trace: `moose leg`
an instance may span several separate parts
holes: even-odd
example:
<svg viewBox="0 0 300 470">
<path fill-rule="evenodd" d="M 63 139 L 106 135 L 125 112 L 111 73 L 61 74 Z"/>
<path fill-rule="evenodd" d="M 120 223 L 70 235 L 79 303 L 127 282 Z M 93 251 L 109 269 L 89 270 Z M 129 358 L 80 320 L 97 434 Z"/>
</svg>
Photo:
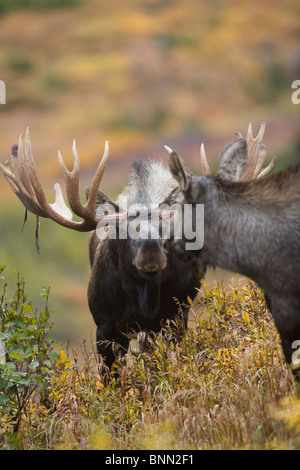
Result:
<svg viewBox="0 0 300 470">
<path fill-rule="evenodd" d="M 188 326 L 188 320 L 189 308 L 183 308 L 183 313 L 184 329 L 186 330 Z"/>
<path fill-rule="evenodd" d="M 127 336 L 121 332 L 117 331 L 113 329 L 111 324 L 110 323 L 106 324 L 102 324 L 97 327 L 97 353 L 102 356 L 108 368 L 111 369 L 112 366 L 116 358 L 116 355 L 114 351 L 114 343 L 120 346 L 120 351 L 121 355 L 124 355 L 128 348 L 129 344 L 129 340 Z"/>
</svg>

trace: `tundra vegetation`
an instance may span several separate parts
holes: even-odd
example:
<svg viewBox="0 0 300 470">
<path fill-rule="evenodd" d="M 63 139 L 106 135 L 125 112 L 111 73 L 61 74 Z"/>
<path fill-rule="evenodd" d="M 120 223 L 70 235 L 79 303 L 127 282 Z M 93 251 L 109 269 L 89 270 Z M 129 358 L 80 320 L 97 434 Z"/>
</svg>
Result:
<svg viewBox="0 0 300 470">
<path fill-rule="evenodd" d="M 6 299 L 6 288 L 4 283 L 0 306 L 1 340 L 6 352 L 5 361 L 1 360 L 0 401 L 0 443 L 2 449 L 204 449 L 300 449 L 299 419 L 300 401 L 295 397 L 293 380 L 282 353 L 277 332 L 264 300 L 262 292 L 250 281 L 234 281 L 226 288 L 216 283 L 211 289 L 203 282 L 196 301 L 189 299 L 191 315 L 189 327 L 184 334 L 177 337 L 180 327 L 180 319 L 171 322 L 155 336 L 148 351 L 137 354 L 128 353 L 116 363 L 119 376 L 106 381 L 98 373 L 102 366 L 97 360 L 95 351 L 90 351 L 82 344 L 83 360 L 78 360 L 78 351 L 66 352 L 55 346 L 50 336 L 52 315 L 47 306 L 49 291 L 44 289 L 46 308 L 39 313 L 27 298 L 23 281 L 18 278 L 16 294 L 13 299 Z"/>
<path fill-rule="evenodd" d="M 18 281 L 16 296 L 12 300 L 6 299 L 5 286 L 1 301 L 1 397 L 1 444 L 2 448 L 43 449 L 213 449 L 299 448 L 298 423 L 294 416 L 299 406 L 290 372 L 285 364 L 278 336 L 261 291 L 251 282 L 233 283 L 227 289 L 217 283 L 210 289 L 203 281 L 196 298 L 187 297 L 185 304 L 178 301 L 179 316 L 166 322 L 165 326 L 153 336 L 147 335 L 148 347 L 146 351 L 130 351 L 116 361 L 112 372 L 104 378 L 105 363 L 98 359 L 96 352 L 82 344 L 83 362 L 78 360 L 78 352 L 74 350 L 70 354 L 58 349 L 54 350 L 54 342 L 48 336 L 51 318 L 47 302 L 44 310 L 39 314 L 27 299 L 22 282 Z M 27 208 L 36 214 L 46 209 L 54 219 L 66 216 L 58 212 L 59 192 L 56 187 L 58 197 L 54 205 L 48 205 L 40 192 L 28 199 L 23 191 L 18 195 Z M 96 192 L 97 182 L 89 191 L 87 205 L 80 208 L 88 211 L 89 202 L 106 196 Z M 64 219 L 62 225 L 82 226 L 95 218 L 93 209 L 90 219 L 85 216 L 83 223 Z M 2 167 L 7 176 L 20 187 L 20 181 L 6 167 Z M 257 145 L 256 157 L 265 157 L 265 148 Z M 190 309 L 189 328 L 183 332 L 187 309 Z M 24 149 L 27 156 L 31 155 L 28 138 Z M 101 162 L 96 177 L 100 179 L 103 171 Z M 66 192 L 73 211 L 75 194 L 71 198 Z M 67 180 L 77 173 L 65 171 Z M 262 126 L 256 145 L 262 137 L 264 126 Z M 20 149 L 23 142 L 19 140 L 19 156 L 24 155 Z M 48 299 L 48 289 L 42 293 Z M 13 155 L 12 164 L 18 164 Z"/>
</svg>

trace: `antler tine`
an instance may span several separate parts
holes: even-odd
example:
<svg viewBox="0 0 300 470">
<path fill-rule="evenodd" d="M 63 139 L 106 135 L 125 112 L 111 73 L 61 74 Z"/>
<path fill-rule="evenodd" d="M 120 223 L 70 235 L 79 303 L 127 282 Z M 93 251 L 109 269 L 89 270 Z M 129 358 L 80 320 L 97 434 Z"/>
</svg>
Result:
<svg viewBox="0 0 300 470">
<path fill-rule="evenodd" d="M 94 177 L 91 185 L 87 202 L 85 206 L 88 211 L 94 211 L 94 210 L 96 203 L 99 186 L 102 179 L 103 174 L 105 170 L 109 154 L 109 144 L 107 140 L 106 139 L 105 145 L 104 152 L 101 160 L 99 164 Z"/>
<path fill-rule="evenodd" d="M 25 152 L 24 154 L 23 142 L 23 138 L 19 139 L 18 156 L 14 161 L 18 177 L 19 183 L 21 188 L 25 186 L 29 195 L 31 201 L 33 201 L 38 207 L 40 213 L 36 215 L 40 215 L 44 217 L 49 217 L 48 212 L 49 204 L 48 204 L 42 187 L 39 180 L 37 172 L 35 163 L 33 157 L 30 140 L 29 128 L 27 128 L 25 136 Z"/>
<path fill-rule="evenodd" d="M 11 188 L 21 201 L 25 207 L 27 209 L 34 214 L 38 216 L 45 216 L 39 205 L 29 196 L 26 190 L 22 188 L 22 184 L 19 182 L 14 173 L 12 173 L 8 167 L 4 165 L 0 164 L 0 168 L 8 182 Z"/>
<path fill-rule="evenodd" d="M 23 142 L 23 136 L 22 133 L 19 137 L 18 144 L 17 157 L 12 152 L 11 159 L 11 165 L 13 172 L 16 177 L 16 181 L 17 187 L 23 191 L 23 192 L 29 196 L 33 196 L 32 187 L 30 181 L 30 177 L 26 169 L 23 179 L 20 178 L 20 168 L 26 168 L 26 162 L 24 153 Z"/>
<path fill-rule="evenodd" d="M 65 180 L 67 196 L 70 206 L 73 212 L 80 217 L 88 218 L 92 220 L 95 216 L 95 206 L 100 183 L 104 172 L 109 154 L 109 148 L 108 141 L 105 142 L 105 148 L 103 156 L 99 164 L 92 182 L 87 203 L 84 205 L 81 204 L 79 196 L 79 185 L 80 163 L 75 140 L 74 138 L 73 145 L 74 166 L 72 171 L 67 170 L 60 152 L 59 150 L 59 162 L 62 169 L 64 178 Z"/>
<path fill-rule="evenodd" d="M 247 132 L 248 161 L 248 165 L 245 173 L 241 179 L 243 181 L 250 180 L 263 177 L 273 169 L 277 161 L 275 156 L 266 168 L 262 169 L 262 167 L 265 162 L 267 154 L 264 144 L 262 143 L 265 131 L 265 124 L 263 121 L 256 137 L 253 137 L 253 130 L 251 122 L 249 124 Z M 200 159 L 202 174 L 203 176 L 210 175 L 211 173 L 206 154 L 203 142 L 200 148 Z M 237 131 L 235 134 L 238 139 L 243 137 L 241 133 Z M 172 150 L 165 146 L 169 153 Z"/>
<path fill-rule="evenodd" d="M 75 140 L 73 144 L 74 165 L 72 171 L 67 170 L 61 155 L 59 151 L 59 161 L 66 184 L 67 197 L 71 208 L 75 214 L 80 216 L 83 220 L 79 221 L 72 220 L 72 213 L 66 205 L 62 193 L 60 185 L 57 182 L 54 187 L 55 195 L 55 201 L 52 205 L 47 202 L 45 195 L 38 177 L 32 153 L 29 134 L 29 130 L 27 128 L 25 139 L 25 151 L 24 153 L 23 136 L 20 136 L 17 156 L 12 154 L 11 163 L 11 170 L 8 163 L 4 165 L 0 164 L 0 168 L 12 189 L 16 194 L 27 209 L 37 216 L 50 218 L 61 225 L 78 231 L 85 232 L 94 230 L 102 217 L 96 218 L 96 202 L 99 185 L 104 172 L 108 156 L 108 142 L 106 142 L 104 154 L 98 167 L 93 180 L 88 201 L 85 206 L 81 204 L 79 196 L 79 169 L 80 165 Z"/>
<path fill-rule="evenodd" d="M 19 139 L 18 156 L 15 162 L 18 173 L 19 184 L 25 186 L 29 195 L 27 202 L 26 208 L 37 215 L 55 220 L 62 225 L 66 219 L 72 220 L 72 215 L 64 202 L 60 186 L 57 182 L 54 187 L 55 195 L 55 201 L 52 205 L 47 202 L 45 194 L 39 180 L 32 152 L 29 132 L 29 128 L 27 128 L 25 136 L 25 155 L 24 157 L 23 144 L 23 140 Z M 33 212 L 31 205 L 33 201 L 38 209 Z M 22 194 L 24 194 L 24 189 L 22 189 Z"/>
<path fill-rule="evenodd" d="M 248 157 L 248 165 L 245 173 L 242 180 L 249 180 L 255 178 L 255 171 L 257 166 L 259 155 L 259 149 L 263 138 L 265 127 L 264 123 L 262 123 L 258 134 L 256 138 L 253 137 L 252 123 L 249 123 L 247 135 Z"/>
<path fill-rule="evenodd" d="M 67 219 L 72 220 L 73 216 L 72 213 L 66 205 L 63 196 L 60 184 L 59 183 L 55 183 L 54 187 L 55 197 L 55 201 L 53 204 L 49 204 L 52 208 L 52 209 L 63 217 Z"/>
<path fill-rule="evenodd" d="M 274 155 L 271 161 L 266 168 L 265 168 L 258 174 L 257 178 L 259 178 L 263 177 L 271 171 L 275 166 L 277 161 L 277 157 L 275 156 Z"/>
<path fill-rule="evenodd" d="M 96 217 L 96 203 L 99 187 L 106 165 L 109 154 L 109 148 L 108 141 L 105 142 L 105 148 L 103 156 L 99 164 L 92 182 L 87 203 L 83 205 L 80 200 L 79 195 L 79 186 L 80 162 L 76 146 L 76 142 L 74 138 L 73 147 L 74 165 L 72 171 L 67 170 L 60 151 L 58 153 L 59 162 L 62 170 L 66 186 L 67 197 L 71 208 L 75 214 L 84 219 L 82 223 L 83 231 L 93 230 L 96 226 L 98 221 Z M 67 206 L 65 205 L 60 188 L 57 188 L 58 200 L 58 206 L 63 212 L 68 210 Z"/>
<path fill-rule="evenodd" d="M 244 181 L 253 179 L 264 176 L 270 172 L 274 167 L 276 163 L 276 159 L 273 158 L 270 164 L 266 168 L 262 170 L 262 167 L 265 162 L 267 154 L 266 149 L 263 143 L 262 143 L 265 131 L 265 124 L 266 123 L 262 122 L 258 134 L 254 139 L 253 134 L 252 125 L 250 122 L 248 129 L 247 135 L 248 157 L 248 165 L 245 173 L 241 180 Z M 242 134 L 237 133 L 238 137 Z"/>
<path fill-rule="evenodd" d="M 200 149 L 200 159 L 202 174 L 204 176 L 212 174 L 208 163 L 204 146 L 204 145 L 202 142 Z"/>
<path fill-rule="evenodd" d="M 8 161 L 6 166 L 0 164 L 0 168 L 4 174 L 10 186 L 22 202 L 26 209 L 38 216 L 48 217 L 40 203 L 39 198 L 37 197 L 33 182 L 36 171 L 35 166 L 33 161 L 33 169 L 31 166 L 32 174 L 29 170 L 27 163 L 26 155 L 24 155 L 23 140 L 23 135 L 21 134 L 19 138 L 19 142 L 17 156 L 13 155 L 11 157 L 11 166 L 14 172 L 14 174 L 8 167 Z M 29 140 L 29 128 L 26 131 L 26 139 Z"/>
<path fill-rule="evenodd" d="M 212 174 L 208 163 L 204 146 L 203 142 L 200 147 L 200 160 L 202 175 L 204 176 Z M 164 147 L 168 152 L 170 154 L 173 152 L 171 148 L 165 145 Z"/>
<path fill-rule="evenodd" d="M 76 142 L 74 138 L 72 149 L 73 151 L 74 163 L 72 171 L 68 170 L 65 164 L 60 151 L 58 153 L 58 158 L 60 166 L 62 170 L 64 179 L 65 181 L 67 197 L 71 208 L 74 213 L 80 217 L 83 217 L 83 207 L 80 201 L 79 194 L 79 181 L 80 165 L 79 158 L 76 147 Z"/>
<path fill-rule="evenodd" d="M 261 170 L 262 166 L 264 163 L 266 159 L 266 155 L 267 155 L 265 144 L 261 143 L 257 153 L 256 165 L 253 174 L 253 179 L 257 177 Z"/>
</svg>

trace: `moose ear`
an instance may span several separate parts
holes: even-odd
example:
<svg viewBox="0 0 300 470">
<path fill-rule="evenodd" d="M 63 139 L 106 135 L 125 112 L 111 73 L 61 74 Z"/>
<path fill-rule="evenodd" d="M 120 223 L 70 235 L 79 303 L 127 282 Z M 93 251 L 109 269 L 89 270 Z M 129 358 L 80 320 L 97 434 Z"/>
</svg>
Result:
<svg viewBox="0 0 300 470">
<path fill-rule="evenodd" d="M 173 150 L 166 146 L 165 147 L 166 149 L 169 153 L 169 167 L 173 177 L 176 179 L 179 185 L 181 190 L 184 191 L 187 189 L 188 185 L 188 175 L 189 177 L 187 170 L 184 166 L 182 159 Z"/>
<path fill-rule="evenodd" d="M 247 141 L 243 138 L 238 138 L 227 145 L 220 155 L 219 160 L 220 160 L 219 169 L 217 175 L 226 180 L 233 181 L 240 181 L 245 172 L 247 167 L 248 161 Z"/>
<path fill-rule="evenodd" d="M 203 186 L 198 177 L 187 167 L 182 159 L 173 151 L 168 147 L 164 146 L 169 153 L 169 167 L 173 177 L 176 179 L 179 184 L 179 186 L 183 193 L 187 202 L 189 203 L 193 203 L 197 201 L 203 188 L 205 189 L 206 185 L 206 181 L 203 181 Z"/>
</svg>

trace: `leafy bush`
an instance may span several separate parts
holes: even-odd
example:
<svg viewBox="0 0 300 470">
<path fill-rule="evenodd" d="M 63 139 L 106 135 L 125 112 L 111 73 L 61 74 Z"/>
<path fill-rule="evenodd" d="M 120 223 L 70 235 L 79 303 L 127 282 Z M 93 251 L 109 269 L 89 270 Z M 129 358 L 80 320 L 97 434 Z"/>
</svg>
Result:
<svg viewBox="0 0 300 470">
<path fill-rule="evenodd" d="M 49 289 L 44 289 L 41 295 L 45 298 L 45 310 L 39 313 L 34 309 L 32 303 L 27 300 L 23 282 L 18 275 L 16 292 L 13 299 L 6 300 L 6 283 L 4 286 L 2 295 L 0 299 L 0 339 L 1 345 L 0 368 L 0 427 L 6 431 L 17 431 L 21 421 L 30 411 L 30 407 L 34 398 L 40 397 L 44 390 L 48 379 L 51 373 L 50 369 L 60 356 L 54 351 L 55 341 L 47 335 L 52 325 L 50 320 L 53 313 L 47 309 Z M 1 266 L 0 273 L 5 269 Z"/>
<path fill-rule="evenodd" d="M 28 72 L 32 70 L 34 66 L 34 65 L 31 59 L 23 55 L 12 54 L 14 55 L 10 55 L 6 58 L 5 63 L 6 67 L 19 73 Z"/>
</svg>

